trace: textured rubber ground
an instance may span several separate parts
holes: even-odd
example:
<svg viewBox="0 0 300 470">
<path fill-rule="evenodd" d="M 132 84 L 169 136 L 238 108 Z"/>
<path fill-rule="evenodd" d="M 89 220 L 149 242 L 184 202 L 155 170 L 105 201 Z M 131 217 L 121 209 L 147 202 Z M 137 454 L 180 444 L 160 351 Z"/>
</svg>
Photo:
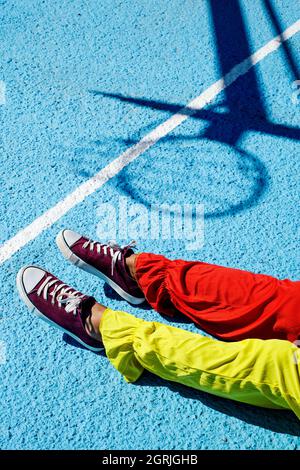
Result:
<svg viewBox="0 0 300 470">
<path fill-rule="evenodd" d="M 113 308 L 124 309 L 146 319 L 166 320 L 144 307 L 128 306 L 95 278 L 67 263 L 56 248 L 55 235 L 65 226 L 97 238 L 104 201 L 118 208 L 119 196 L 128 196 L 128 205 L 138 202 L 146 205 L 164 203 L 203 203 L 206 209 L 204 248 L 188 251 L 184 240 L 153 240 L 139 236 L 138 249 L 160 252 L 175 258 L 198 259 L 299 280 L 299 106 L 292 83 L 300 77 L 298 73 L 300 38 L 298 34 L 237 81 L 204 110 L 188 120 L 142 155 L 115 177 L 5 262 L 0 269 L 1 295 L 0 348 L 0 448 L 5 449 L 150 449 L 292 449 L 300 447 L 300 424 L 290 413 L 257 409 L 208 396 L 146 375 L 135 385 L 127 385 L 104 357 L 82 349 L 29 313 L 19 298 L 15 286 L 15 277 L 22 264 L 42 265 L 75 287 L 96 297 Z M 274 0 L 187 1 L 43 0 L 1 0 L 1 79 L 5 84 L 5 104 L 0 104 L 1 128 L 1 168 L 0 243 L 10 238 L 177 110 L 208 87 L 238 63 L 296 21 L 299 16 L 298 2 Z M 194 325 L 177 323 L 181 327 L 198 332 Z"/>
</svg>

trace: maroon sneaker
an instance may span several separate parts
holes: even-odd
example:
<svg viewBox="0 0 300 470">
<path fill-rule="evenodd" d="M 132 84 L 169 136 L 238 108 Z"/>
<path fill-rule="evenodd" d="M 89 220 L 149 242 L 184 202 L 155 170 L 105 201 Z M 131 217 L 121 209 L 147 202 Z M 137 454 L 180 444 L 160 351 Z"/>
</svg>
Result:
<svg viewBox="0 0 300 470">
<path fill-rule="evenodd" d="M 30 310 L 47 322 L 63 331 L 87 348 L 95 352 L 101 351 L 104 349 L 102 344 L 89 336 L 85 329 L 85 320 L 89 316 L 92 307 L 96 301 L 93 297 L 87 296 L 70 287 L 48 272 L 43 269 L 36 266 L 24 266 L 18 273 L 16 282 L 20 296 Z"/>
<path fill-rule="evenodd" d="M 141 304 L 145 299 L 137 283 L 129 274 L 127 270 L 125 261 L 127 256 L 133 254 L 132 248 L 134 245 L 130 244 L 122 248 L 114 242 L 110 242 L 103 244 L 94 241 L 73 231 L 64 229 L 57 235 L 56 240 L 58 246 L 64 257 L 72 263 L 84 270 L 101 278 L 115 290 L 119 295 L 132 304 Z"/>
</svg>

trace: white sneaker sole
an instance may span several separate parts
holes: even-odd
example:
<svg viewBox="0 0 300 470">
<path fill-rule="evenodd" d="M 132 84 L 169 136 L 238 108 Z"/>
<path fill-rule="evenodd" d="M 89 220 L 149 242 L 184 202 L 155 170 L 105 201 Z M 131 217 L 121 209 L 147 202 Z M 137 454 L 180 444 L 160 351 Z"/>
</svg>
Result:
<svg viewBox="0 0 300 470">
<path fill-rule="evenodd" d="M 90 265 L 84 261 L 72 252 L 65 240 L 63 234 L 64 230 L 58 233 L 56 240 L 57 245 L 64 257 L 73 264 L 87 272 L 92 274 L 102 279 L 109 285 L 123 298 L 128 302 L 134 305 L 140 304 L 144 302 L 145 298 L 138 298 L 133 296 L 129 294 L 125 291 L 118 285 L 112 280 L 100 271 L 94 267 Z"/>
<path fill-rule="evenodd" d="M 16 279 L 16 284 L 19 294 L 21 298 L 32 313 L 34 313 L 40 318 L 49 324 L 64 332 L 86 348 L 94 352 L 99 352 L 104 350 L 104 347 L 99 348 L 95 348 L 89 345 L 84 342 L 78 337 L 72 333 L 62 327 L 47 317 L 39 310 L 33 304 L 28 297 L 24 287 L 22 279 L 23 279 L 24 270 L 31 266 L 26 266 L 21 268 L 18 273 Z"/>
</svg>

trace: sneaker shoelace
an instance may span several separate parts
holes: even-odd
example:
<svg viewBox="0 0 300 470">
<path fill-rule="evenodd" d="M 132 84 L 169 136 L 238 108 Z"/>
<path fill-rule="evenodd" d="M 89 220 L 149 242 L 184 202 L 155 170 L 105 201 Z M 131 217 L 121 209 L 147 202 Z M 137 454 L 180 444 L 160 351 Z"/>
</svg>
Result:
<svg viewBox="0 0 300 470">
<path fill-rule="evenodd" d="M 116 243 L 116 241 L 112 240 L 108 241 L 106 244 L 102 244 L 89 239 L 81 246 L 85 249 L 90 248 L 90 251 L 94 251 L 95 248 L 99 255 L 103 250 L 104 255 L 110 255 L 111 259 L 111 274 L 113 277 L 114 271 L 115 266 L 117 261 L 121 260 L 124 249 L 132 248 L 136 246 L 136 242 L 133 240 L 127 245 L 121 246 Z"/>
<path fill-rule="evenodd" d="M 40 296 L 42 295 L 44 300 L 48 300 L 48 295 L 52 296 L 51 302 L 53 306 L 56 300 L 60 308 L 64 305 L 66 312 L 72 312 L 74 316 L 77 314 L 77 310 L 81 302 L 84 295 L 65 284 L 50 276 L 49 275 L 41 285 L 37 291 L 37 295 Z M 49 288 L 55 285 L 55 286 L 51 293 L 49 293 Z"/>
</svg>

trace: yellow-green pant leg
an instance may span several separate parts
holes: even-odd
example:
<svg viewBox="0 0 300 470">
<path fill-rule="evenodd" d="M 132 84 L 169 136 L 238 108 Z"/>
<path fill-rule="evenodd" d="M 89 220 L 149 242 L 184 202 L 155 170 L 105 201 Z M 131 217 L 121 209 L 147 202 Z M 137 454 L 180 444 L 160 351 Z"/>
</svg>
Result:
<svg viewBox="0 0 300 470">
<path fill-rule="evenodd" d="M 124 312 L 107 309 L 103 314 L 100 329 L 108 358 L 128 382 L 134 382 L 141 374 L 144 368 L 163 378 L 219 396 L 250 404 L 269 408 L 292 409 L 300 419 L 300 385 L 298 360 L 300 356 L 298 348 L 288 341 L 250 339 L 232 343 L 222 342 L 164 324 L 144 321 Z"/>
</svg>

